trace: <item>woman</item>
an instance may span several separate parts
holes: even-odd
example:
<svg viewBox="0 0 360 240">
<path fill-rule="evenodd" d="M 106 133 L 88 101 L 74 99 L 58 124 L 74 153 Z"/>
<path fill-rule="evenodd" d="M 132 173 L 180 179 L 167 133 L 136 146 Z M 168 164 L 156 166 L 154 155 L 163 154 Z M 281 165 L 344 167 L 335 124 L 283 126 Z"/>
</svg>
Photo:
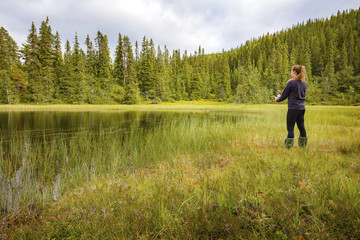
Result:
<svg viewBox="0 0 360 240">
<path fill-rule="evenodd" d="M 285 142 L 287 148 L 291 148 L 294 143 L 294 127 L 296 122 L 297 126 L 300 131 L 300 136 L 298 140 L 298 145 L 301 147 L 305 147 L 307 143 L 307 139 L 306 132 L 304 124 L 305 104 L 305 96 L 307 85 L 305 81 L 306 77 L 306 71 L 305 66 L 296 65 L 292 67 L 291 74 L 291 79 L 287 83 L 285 88 L 282 93 L 280 97 L 275 97 L 275 101 L 280 102 L 288 98 L 287 126 L 288 135 Z"/>
</svg>

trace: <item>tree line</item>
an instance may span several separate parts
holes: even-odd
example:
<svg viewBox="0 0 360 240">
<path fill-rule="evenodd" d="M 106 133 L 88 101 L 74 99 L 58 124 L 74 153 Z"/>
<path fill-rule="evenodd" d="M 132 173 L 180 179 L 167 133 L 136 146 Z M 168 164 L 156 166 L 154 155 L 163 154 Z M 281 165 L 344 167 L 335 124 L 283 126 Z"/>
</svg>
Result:
<svg viewBox="0 0 360 240">
<path fill-rule="evenodd" d="M 50 102 L 57 103 L 87 103 L 91 104 L 114 103 L 134 104 L 144 101 L 152 102 L 207 99 L 241 103 L 272 103 L 276 89 L 282 89 L 289 78 L 291 66 L 297 64 L 305 65 L 308 73 L 308 85 L 307 102 L 317 104 L 358 104 L 360 100 L 359 92 L 360 84 L 360 9 L 340 12 L 326 19 L 317 19 L 297 24 L 291 28 L 249 40 L 237 48 L 214 54 L 206 54 L 201 46 L 192 54 L 178 50 L 169 51 L 166 47 L 155 46 L 152 39 L 143 38 L 140 47 L 137 41 L 133 47 L 128 36 L 119 33 L 117 45 L 112 60 L 107 35 L 98 31 L 95 39 L 91 39 L 88 34 L 85 40 L 86 49 L 82 50 L 76 33 L 72 45 L 68 39 L 63 50 L 60 36 L 57 31 L 53 33 L 48 18 L 42 22 L 39 30 L 32 22 L 26 41 L 20 49 L 4 27 L 0 27 L 0 102 L 5 104 Z"/>
</svg>

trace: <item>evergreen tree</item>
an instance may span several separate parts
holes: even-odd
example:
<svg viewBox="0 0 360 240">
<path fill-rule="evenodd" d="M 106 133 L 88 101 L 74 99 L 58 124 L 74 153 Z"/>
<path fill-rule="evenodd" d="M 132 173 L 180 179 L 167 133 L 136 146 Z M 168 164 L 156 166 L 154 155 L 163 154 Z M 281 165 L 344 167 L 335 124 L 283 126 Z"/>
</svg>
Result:
<svg viewBox="0 0 360 240">
<path fill-rule="evenodd" d="M 158 47 L 157 54 L 155 62 L 155 70 L 154 68 L 155 74 L 155 84 L 154 88 L 155 92 L 155 96 L 154 103 L 158 103 L 161 99 L 163 95 L 164 77 L 163 79 L 164 63 L 164 57 L 161 49 L 159 45 Z"/>
<path fill-rule="evenodd" d="M 136 73 L 135 62 L 133 54 L 132 45 L 131 47 L 130 39 L 126 36 L 125 35 L 123 39 L 124 43 L 125 67 L 125 76 L 126 80 L 125 93 L 124 103 L 131 104 L 135 104 L 139 102 L 140 100 L 140 92 L 138 87 L 138 83 Z"/>
<path fill-rule="evenodd" d="M 103 90 L 106 90 L 110 83 L 110 51 L 108 45 L 108 40 L 107 35 L 103 35 L 100 31 L 98 31 L 96 41 L 97 49 L 98 47 L 97 54 L 97 76 L 100 88 Z"/>
<path fill-rule="evenodd" d="M 190 100 L 197 100 L 201 99 L 201 83 L 202 85 L 201 76 L 199 72 L 198 72 L 196 68 L 195 68 L 193 72 L 191 81 L 190 96 Z"/>
<path fill-rule="evenodd" d="M 118 44 L 116 48 L 114 66 L 114 72 L 113 77 L 115 81 L 118 85 L 125 86 L 126 82 L 125 81 L 125 70 L 124 72 L 125 67 L 124 48 L 123 40 L 121 35 L 119 32 L 118 43 Z"/>
<path fill-rule="evenodd" d="M 86 74 L 91 76 L 95 78 L 97 76 L 96 67 L 96 56 L 95 49 L 94 49 L 92 41 L 90 39 L 89 35 L 87 35 L 85 43 L 87 47 L 86 56 L 85 70 Z"/>
<path fill-rule="evenodd" d="M 81 49 L 79 43 L 77 33 L 75 35 L 74 44 L 74 48 L 71 57 L 71 63 L 72 67 L 71 72 L 71 88 L 73 88 L 74 96 L 71 101 L 78 102 L 85 102 L 87 101 L 86 96 L 87 98 L 87 85 L 86 85 L 84 76 L 85 72 L 85 63 L 84 61 L 85 55 Z"/>
<path fill-rule="evenodd" d="M 191 65 L 189 58 L 187 54 L 187 51 L 185 51 L 182 61 L 183 61 L 182 68 L 181 73 L 182 71 L 182 82 L 184 83 L 185 91 L 186 93 L 190 95 L 192 87 L 194 87 L 191 85 L 194 78 L 193 79 L 194 72 L 193 68 Z M 188 96 L 184 96 L 185 99 Z M 200 87 L 199 90 L 200 92 Z M 201 79 L 201 76 L 200 77 Z"/>
<path fill-rule="evenodd" d="M 135 46 L 135 60 L 136 66 L 138 64 L 139 60 L 139 50 L 138 41 L 136 41 Z"/>
<path fill-rule="evenodd" d="M 336 87 L 335 71 L 335 67 L 334 60 L 335 48 L 333 40 L 333 34 L 329 32 L 329 37 L 330 37 L 327 49 L 328 49 L 327 54 L 327 62 L 325 66 L 324 77 L 323 75 L 322 82 L 322 89 L 323 99 L 321 100 L 325 101 L 329 93 L 331 93 L 335 86 Z"/>
<path fill-rule="evenodd" d="M 60 77 L 59 91 L 62 101 L 66 102 L 67 103 L 71 103 L 74 101 L 75 95 L 75 89 L 73 85 L 72 72 L 72 53 L 70 43 L 67 39 L 65 46 L 64 59 L 64 65 L 63 74 L 61 78 Z"/>
<path fill-rule="evenodd" d="M 61 78 L 63 74 L 63 57 L 61 43 L 60 36 L 58 32 L 58 30 L 55 35 L 54 44 L 54 57 L 53 61 L 54 81 L 54 95 L 55 99 L 59 99 L 61 98 L 60 93 L 60 89 L 59 89 Z"/>
<path fill-rule="evenodd" d="M 98 102 L 97 98 L 98 94 L 100 91 L 97 87 L 96 81 L 97 75 L 97 67 L 96 52 L 93 45 L 92 40 L 91 42 L 90 38 L 88 34 L 85 41 L 85 44 L 87 47 L 85 63 L 85 67 L 84 80 L 87 84 L 87 102 L 90 103 L 94 103 Z"/>
<path fill-rule="evenodd" d="M 171 93 L 170 88 L 171 77 L 170 60 L 170 55 L 169 50 L 168 50 L 166 45 L 165 44 L 164 51 L 164 52 L 162 56 L 162 66 L 160 74 L 160 80 L 161 78 L 160 85 L 160 99 L 163 101 L 168 101 L 170 98 Z"/>
<path fill-rule="evenodd" d="M 150 98 L 153 99 L 157 96 L 156 87 L 158 85 L 158 81 L 157 77 L 155 64 L 156 62 L 156 54 L 155 45 L 152 38 L 151 40 L 150 38 L 149 47 L 150 47 L 149 51 L 148 60 L 150 72 L 150 83 L 151 81 L 150 90 Z"/>
<path fill-rule="evenodd" d="M 49 20 L 47 17 L 46 21 L 43 21 L 39 30 L 40 32 L 38 44 L 39 53 L 38 55 L 40 66 L 40 78 L 38 79 L 39 83 L 39 88 L 37 93 L 39 100 L 44 101 L 52 101 L 54 90 L 54 67 L 53 69 L 54 53 L 53 48 L 54 38 L 51 32 L 51 28 L 49 24 Z"/>
<path fill-rule="evenodd" d="M 219 67 L 217 75 L 217 84 L 218 82 L 217 91 L 217 95 L 219 100 L 222 101 L 226 101 L 231 95 L 230 76 L 230 68 L 228 62 L 227 56 L 224 54 L 218 59 L 219 63 Z"/>
<path fill-rule="evenodd" d="M 41 82 L 39 82 L 41 65 L 39 59 L 39 52 L 37 31 L 33 21 L 30 29 L 26 44 L 24 44 L 24 48 L 22 52 L 24 57 L 24 68 L 28 75 L 28 82 L 27 95 L 28 101 L 40 102 L 45 98 L 42 96 L 43 92 L 43 87 Z"/>
<path fill-rule="evenodd" d="M 171 62 L 171 74 L 172 82 L 170 86 L 171 88 L 171 97 L 176 100 L 181 100 L 187 97 L 187 94 L 185 90 L 185 84 L 182 79 L 181 74 L 182 67 L 180 51 L 178 50 L 174 50 L 173 53 Z"/>
<path fill-rule="evenodd" d="M 24 75 L 23 71 L 19 68 L 20 64 L 20 61 L 18 53 L 18 48 L 15 41 L 10 36 L 5 28 L 1 27 L 0 30 L 0 102 L 10 104 L 19 102 L 21 93 L 25 86 L 25 82 Z"/>
<path fill-rule="evenodd" d="M 237 70 L 239 79 L 238 81 L 238 85 L 236 89 L 236 102 L 241 103 L 249 103 L 250 101 L 250 90 L 249 79 L 247 73 L 243 67 L 242 66 L 238 66 Z"/>
<path fill-rule="evenodd" d="M 142 48 L 140 53 L 139 62 L 138 72 L 139 84 L 140 91 L 145 95 L 148 95 L 148 93 L 152 84 L 150 81 L 151 77 L 148 59 L 149 44 L 148 41 L 144 35 L 142 42 Z"/>
</svg>

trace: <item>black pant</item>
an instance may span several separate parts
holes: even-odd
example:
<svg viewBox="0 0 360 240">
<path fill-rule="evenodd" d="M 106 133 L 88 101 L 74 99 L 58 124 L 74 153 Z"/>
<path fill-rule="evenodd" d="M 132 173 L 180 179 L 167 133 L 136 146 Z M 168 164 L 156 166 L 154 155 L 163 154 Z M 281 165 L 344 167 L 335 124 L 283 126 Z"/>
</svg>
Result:
<svg viewBox="0 0 360 240">
<path fill-rule="evenodd" d="M 300 136 L 302 137 L 306 137 L 306 132 L 304 124 L 304 118 L 305 110 L 297 110 L 289 109 L 287 113 L 287 124 L 288 138 L 294 138 L 294 131 L 295 121 L 297 125 L 297 126 L 300 131 Z"/>
</svg>

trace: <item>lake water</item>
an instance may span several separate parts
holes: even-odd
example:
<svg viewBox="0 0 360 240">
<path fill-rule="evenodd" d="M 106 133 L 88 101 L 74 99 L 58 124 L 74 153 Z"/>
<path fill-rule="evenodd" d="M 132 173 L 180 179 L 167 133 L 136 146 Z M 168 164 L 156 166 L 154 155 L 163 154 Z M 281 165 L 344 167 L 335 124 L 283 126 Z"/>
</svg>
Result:
<svg viewBox="0 0 360 240">
<path fill-rule="evenodd" d="M 22 206 L 57 200 L 69 185 L 88 180 L 95 176 L 128 171 L 132 168 L 150 164 L 154 158 L 164 158 L 163 142 L 173 134 L 181 135 L 181 131 L 186 131 L 188 127 L 193 128 L 199 127 L 204 121 L 208 123 L 238 122 L 239 115 L 228 113 L 200 112 L 134 111 L 86 111 L 82 112 L 60 111 L 0 111 L 0 213 L 6 213 Z M 176 129 L 181 126 L 180 130 Z M 144 165 L 141 161 L 145 161 Z"/>
</svg>

